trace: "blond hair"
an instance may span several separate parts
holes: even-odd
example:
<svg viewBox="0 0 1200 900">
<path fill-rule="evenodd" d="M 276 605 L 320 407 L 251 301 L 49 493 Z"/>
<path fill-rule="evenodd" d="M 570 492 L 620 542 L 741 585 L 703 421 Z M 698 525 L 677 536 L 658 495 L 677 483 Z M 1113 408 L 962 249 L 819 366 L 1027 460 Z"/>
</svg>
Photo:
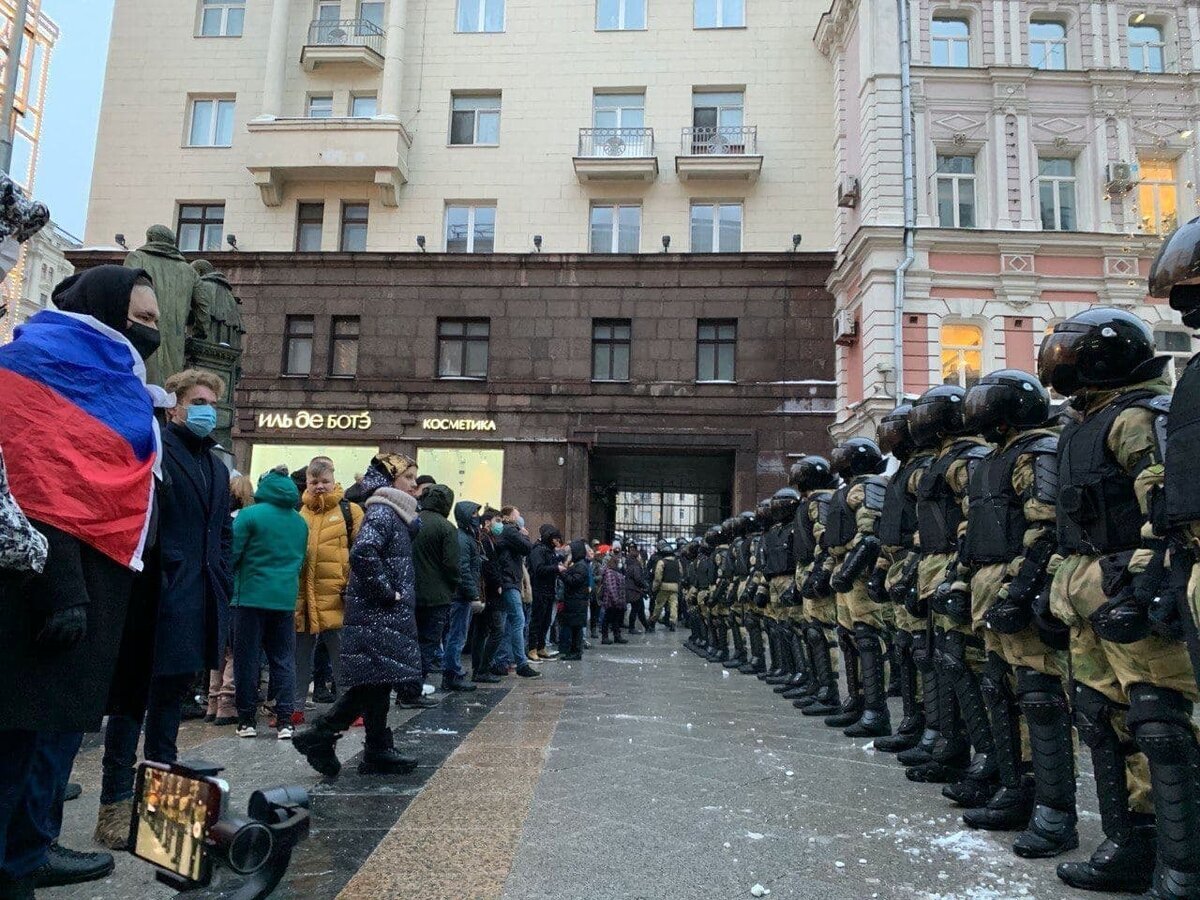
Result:
<svg viewBox="0 0 1200 900">
<path fill-rule="evenodd" d="M 231 505 L 233 509 L 244 509 L 254 504 L 254 484 L 247 475 L 238 475 L 230 479 Z"/>
<path fill-rule="evenodd" d="M 177 398 L 186 394 L 198 386 L 208 387 L 219 399 L 225 395 L 225 382 L 218 374 L 209 371 L 196 369 L 185 369 L 170 376 L 163 386 L 168 393 L 174 393 Z"/>
</svg>

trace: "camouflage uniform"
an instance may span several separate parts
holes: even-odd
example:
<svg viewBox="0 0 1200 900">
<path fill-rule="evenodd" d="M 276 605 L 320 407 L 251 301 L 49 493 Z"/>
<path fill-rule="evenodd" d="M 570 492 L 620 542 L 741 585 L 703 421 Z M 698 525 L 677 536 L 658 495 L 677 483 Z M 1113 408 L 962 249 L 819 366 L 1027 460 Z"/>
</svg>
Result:
<svg viewBox="0 0 1200 900">
<path fill-rule="evenodd" d="M 794 705 L 808 715 L 827 715 L 841 707 L 837 677 L 838 657 L 836 645 L 830 638 L 837 626 L 836 600 L 827 585 L 820 585 L 822 574 L 828 572 L 825 555 L 819 548 L 823 538 L 829 502 L 834 492 L 830 487 L 806 492 L 796 515 L 794 530 L 796 537 L 796 569 L 794 581 L 797 593 L 802 599 L 798 614 L 792 613 L 802 624 L 809 663 L 813 676 L 809 686 L 801 696 L 794 698 Z"/>
</svg>

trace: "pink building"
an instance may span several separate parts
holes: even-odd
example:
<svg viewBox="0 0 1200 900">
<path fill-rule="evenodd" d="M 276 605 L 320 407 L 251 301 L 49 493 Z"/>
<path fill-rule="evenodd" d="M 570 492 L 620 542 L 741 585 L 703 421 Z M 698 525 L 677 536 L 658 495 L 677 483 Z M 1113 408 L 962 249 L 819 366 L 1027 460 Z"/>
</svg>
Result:
<svg viewBox="0 0 1200 900">
<path fill-rule="evenodd" d="M 968 385 L 983 372 L 1002 367 L 1032 368 L 1041 337 L 1056 321 L 1096 303 L 1130 307 L 1155 329 L 1160 351 L 1188 359 L 1193 339 L 1168 307 L 1145 296 L 1145 275 L 1163 234 L 1196 213 L 1200 167 L 1196 144 L 1200 118 L 1200 7 L 1180 0 L 1151 4 L 1008 0 L 911 0 L 907 6 L 912 108 L 913 259 L 897 291 L 897 269 L 906 258 L 899 9 L 888 0 L 834 0 L 815 33 L 818 47 L 833 65 L 836 101 L 835 136 L 839 213 L 834 240 L 839 256 L 828 286 L 836 298 L 839 396 L 835 438 L 869 431 L 900 393 L 912 396 L 942 381 Z"/>
</svg>

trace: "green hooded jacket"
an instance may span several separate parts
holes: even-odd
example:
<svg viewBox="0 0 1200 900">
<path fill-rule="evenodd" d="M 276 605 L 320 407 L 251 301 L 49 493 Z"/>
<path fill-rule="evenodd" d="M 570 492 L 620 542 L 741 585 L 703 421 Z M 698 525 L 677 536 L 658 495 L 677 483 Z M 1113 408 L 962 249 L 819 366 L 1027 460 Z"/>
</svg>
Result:
<svg viewBox="0 0 1200 900">
<path fill-rule="evenodd" d="M 289 477 L 275 472 L 268 472 L 260 481 L 255 494 L 255 504 L 240 511 L 232 526 L 232 567 L 235 574 L 235 589 L 231 605 L 281 611 L 294 614 L 300 574 L 307 547 L 308 527 L 295 508 L 300 499 L 298 489 Z"/>
<path fill-rule="evenodd" d="M 420 518 L 421 527 L 413 541 L 413 555 L 415 571 L 416 606 L 427 607 L 447 605 L 454 599 L 460 576 L 459 566 L 460 556 L 457 528 L 448 520 L 454 501 L 454 493 L 448 486 L 436 484 L 429 487 L 421 500 Z"/>
<path fill-rule="evenodd" d="M 203 293 L 196 290 L 200 278 L 178 250 L 174 233 L 167 226 L 155 225 L 147 230 L 147 243 L 127 256 L 124 266 L 145 270 L 151 276 L 159 307 L 160 348 L 147 360 L 147 382 L 162 386 L 168 377 L 185 368 L 185 341 L 190 324 L 198 334 L 206 334 L 209 327 L 209 314 Z"/>
</svg>

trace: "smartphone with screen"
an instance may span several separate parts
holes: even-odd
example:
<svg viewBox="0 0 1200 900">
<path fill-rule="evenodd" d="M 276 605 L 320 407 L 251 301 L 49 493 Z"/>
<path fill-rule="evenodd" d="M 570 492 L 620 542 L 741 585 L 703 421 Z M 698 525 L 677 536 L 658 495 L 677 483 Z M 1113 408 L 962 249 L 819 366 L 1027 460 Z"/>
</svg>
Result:
<svg viewBox="0 0 1200 900">
<path fill-rule="evenodd" d="M 135 786 L 135 805 L 131 841 L 134 855 L 161 869 L 195 883 L 206 884 L 212 879 L 212 863 L 205 844 L 209 830 L 219 819 L 228 788 L 220 779 L 191 774 L 164 764 L 146 761 L 139 766 Z"/>
</svg>

